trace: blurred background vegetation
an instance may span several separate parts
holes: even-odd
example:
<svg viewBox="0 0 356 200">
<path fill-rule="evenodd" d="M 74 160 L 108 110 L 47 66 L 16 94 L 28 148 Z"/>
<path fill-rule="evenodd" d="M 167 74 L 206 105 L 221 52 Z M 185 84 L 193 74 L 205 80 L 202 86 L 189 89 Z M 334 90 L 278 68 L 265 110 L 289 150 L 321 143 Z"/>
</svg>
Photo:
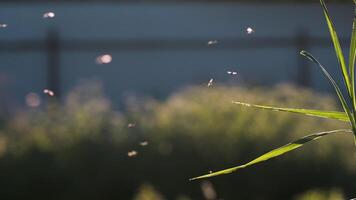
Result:
<svg viewBox="0 0 356 200">
<path fill-rule="evenodd" d="M 214 178 L 204 181 L 188 182 L 189 178 L 209 171 L 213 171 L 243 163 L 273 148 L 284 144 L 298 137 L 317 131 L 344 128 L 348 125 L 342 122 L 246 108 L 231 104 L 231 100 L 272 105 L 281 105 L 291 107 L 302 107 L 334 110 L 339 109 L 333 98 L 313 91 L 288 85 L 278 85 L 272 88 L 248 88 L 217 85 L 213 87 L 197 86 L 181 89 L 162 102 L 154 99 L 131 96 L 127 100 L 126 110 L 121 112 L 112 109 L 110 100 L 105 97 L 100 83 L 89 81 L 80 84 L 66 96 L 63 105 L 50 98 L 47 105 L 41 108 L 31 108 L 19 111 L 9 116 L 2 116 L 0 134 L 0 197 L 8 199 L 120 199 L 149 200 L 172 199 L 293 199 L 300 200 L 313 199 L 334 200 L 354 197 L 356 189 L 356 156 L 351 135 L 339 135 L 329 136 L 292 153 L 241 171 L 235 174 Z M 137 155 L 127 156 L 130 151 L 135 151 Z"/>
</svg>

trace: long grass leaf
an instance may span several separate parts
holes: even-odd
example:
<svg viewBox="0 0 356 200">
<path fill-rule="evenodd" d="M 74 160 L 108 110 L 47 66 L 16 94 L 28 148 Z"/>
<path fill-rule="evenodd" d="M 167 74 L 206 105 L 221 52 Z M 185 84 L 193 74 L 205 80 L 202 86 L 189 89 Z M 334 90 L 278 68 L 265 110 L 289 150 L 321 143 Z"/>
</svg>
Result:
<svg viewBox="0 0 356 200">
<path fill-rule="evenodd" d="M 231 173 L 243 168 L 262 162 L 281 155 L 298 148 L 311 141 L 316 140 L 324 136 L 340 132 L 347 132 L 351 133 L 351 130 L 341 129 L 342 130 L 337 130 L 321 132 L 312 134 L 301 138 L 295 141 L 278 148 L 268 152 L 257 158 L 245 164 L 235 167 L 234 167 L 219 171 L 189 179 L 194 180 L 212 177 Z"/>
<path fill-rule="evenodd" d="M 301 114 L 311 116 L 324 118 L 333 119 L 349 122 L 350 121 L 349 118 L 345 112 L 331 111 L 312 110 L 308 109 L 285 108 L 268 106 L 263 105 L 259 105 L 246 103 L 235 101 L 232 102 L 232 103 L 244 106 L 257 108 L 259 109 L 263 109 L 277 111 L 287 112 Z"/>
<path fill-rule="evenodd" d="M 329 15 L 329 13 L 324 1 L 325 0 L 320 0 L 320 2 L 323 8 L 323 10 L 327 23 L 331 37 L 332 41 L 333 42 L 336 54 L 342 73 L 345 84 L 347 88 L 348 94 L 349 92 L 350 97 L 352 97 L 351 86 L 350 77 L 349 79 L 348 71 L 346 66 L 344 57 L 342 51 L 340 43 L 336 32 L 332 21 Z"/>
<path fill-rule="evenodd" d="M 355 75 L 354 70 L 355 64 L 356 46 L 356 5 L 354 8 L 354 17 L 353 21 L 351 38 L 349 54 L 349 68 L 351 80 L 351 89 L 353 101 L 353 105 L 354 113 L 355 113 L 356 109 L 356 105 L 355 86 Z"/>
<path fill-rule="evenodd" d="M 353 130 L 356 130 L 356 127 L 353 115 L 352 116 L 352 112 L 347 104 L 347 103 L 340 89 L 333 78 L 332 77 L 328 72 L 321 64 L 318 60 L 314 58 L 311 54 L 305 51 L 302 51 L 299 53 L 315 63 L 322 71 L 323 73 L 331 83 L 334 88 L 337 95 L 344 110 L 347 114 L 350 120 L 350 122 L 353 128 Z"/>
</svg>

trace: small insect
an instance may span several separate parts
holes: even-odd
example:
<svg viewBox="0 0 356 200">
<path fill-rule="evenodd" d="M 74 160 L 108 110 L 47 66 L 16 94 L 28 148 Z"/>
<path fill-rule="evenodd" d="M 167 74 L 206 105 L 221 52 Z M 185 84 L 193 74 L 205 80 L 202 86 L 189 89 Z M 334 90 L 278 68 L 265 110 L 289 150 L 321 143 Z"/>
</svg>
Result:
<svg viewBox="0 0 356 200">
<path fill-rule="evenodd" d="M 144 142 L 140 142 L 140 146 L 147 146 L 148 144 L 148 142 L 146 141 L 142 141 Z"/>
<path fill-rule="evenodd" d="M 232 75 L 237 75 L 237 72 L 235 71 L 227 71 L 227 74 Z"/>
<path fill-rule="evenodd" d="M 0 28 L 4 28 L 8 27 L 8 24 L 3 24 L 5 23 L 1 24 L 0 23 Z"/>
<path fill-rule="evenodd" d="M 44 93 L 50 96 L 54 96 L 54 92 L 53 91 L 48 89 L 44 89 L 43 92 Z"/>
<path fill-rule="evenodd" d="M 127 153 L 128 157 L 133 157 L 137 155 L 139 153 L 137 151 L 133 150 L 131 151 L 130 151 Z"/>
<path fill-rule="evenodd" d="M 128 126 L 128 128 L 133 128 L 137 125 L 134 123 L 129 123 Z"/>
<path fill-rule="evenodd" d="M 218 43 L 218 41 L 216 40 L 212 40 L 208 41 L 208 43 L 209 47 L 210 45 L 214 45 Z"/>
<path fill-rule="evenodd" d="M 54 18 L 55 17 L 55 13 L 53 12 L 47 12 L 43 14 L 43 18 Z"/>
<path fill-rule="evenodd" d="M 207 86 L 210 87 L 214 84 L 213 83 L 214 79 L 212 77 L 209 81 Z"/>
<path fill-rule="evenodd" d="M 109 54 L 103 54 L 105 55 L 98 56 L 96 59 L 96 63 L 99 64 L 107 64 L 111 62 L 112 60 L 112 56 Z"/>
<path fill-rule="evenodd" d="M 251 34 L 255 32 L 253 28 L 249 27 L 247 27 L 246 30 L 247 34 Z"/>
</svg>

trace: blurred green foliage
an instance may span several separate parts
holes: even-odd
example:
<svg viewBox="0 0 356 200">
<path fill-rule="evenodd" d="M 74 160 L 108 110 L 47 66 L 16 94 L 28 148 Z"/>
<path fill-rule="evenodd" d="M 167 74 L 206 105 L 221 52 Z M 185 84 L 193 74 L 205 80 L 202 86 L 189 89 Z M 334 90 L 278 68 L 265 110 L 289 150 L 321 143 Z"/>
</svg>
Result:
<svg viewBox="0 0 356 200">
<path fill-rule="evenodd" d="M 140 187 L 137 193 L 137 194 L 134 199 L 135 200 L 164 200 L 164 199 L 161 194 L 157 191 L 155 189 L 152 185 L 146 184 L 145 184 L 141 186 Z"/>
<path fill-rule="evenodd" d="M 318 190 L 314 190 L 308 191 L 301 195 L 296 198 L 296 200 L 345 200 L 345 198 L 342 193 L 338 190 L 337 190 L 334 189 L 329 192 Z"/>
<path fill-rule="evenodd" d="M 63 104 L 48 104 L 44 109 L 29 109 L 16 114 L 4 124 L 0 130 L 0 196 L 10 199 L 142 199 L 150 198 L 173 199 L 203 199 L 201 182 L 189 182 L 188 178 L 199 174 L 204 171 L 212 171 L 242 163 L 258 155 L 308 133 L 347 127 L 345 123 L 337 121 L 252 109 L 231 104 L 232 100 L 290 107 L 306 107 L 327 110 L 334 110 L 338 109 L 333 98 L 307 90 L 281 84 L 271 89 L 261 88 L 248 89 L 239 87 L 215 86 L 211 88 L 203 87 L 191 87 L 177 92 L 163 102 L 148 98 L 129 98 L 126 111 L 121 113 L 112 109 L 110 102 L 103 94 L 100 84 L 88 83 L 74 88 L 64 100 Z M 311 145 L 269 162 L 260 164 L 230 176 L 223 176 L 211 179 L 211 185 L 219 199 L 291 199 L 315 188 L 320 188 L 325 191 L 340 187 L 339 193 L 348 198 L 355 196 L 356 186 L 354 182 L 356 178 L 356 157 L 351 136 L 342 134 L 327 137 Z M 127 153 L 133 150 L 137 151 L 137 155 L 129 157 Z M 148 145 L 142 146 L 143 141 L 148 141 Z M 127 127 L 130 123 L 136 126 Z"/>
</svg>

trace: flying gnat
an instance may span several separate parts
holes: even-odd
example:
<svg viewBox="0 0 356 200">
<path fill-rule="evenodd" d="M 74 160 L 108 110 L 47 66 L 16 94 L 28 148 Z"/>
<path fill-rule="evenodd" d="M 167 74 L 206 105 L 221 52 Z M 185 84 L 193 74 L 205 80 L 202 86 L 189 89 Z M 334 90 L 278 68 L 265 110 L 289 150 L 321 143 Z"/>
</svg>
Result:
<svg viewBox="0 0 356 200">
<path fill-rule="evenodd" d="M 96 63 L 99 64 L 107 64 L 111 62 L 112 60 L 112 56 L 108 54 L 103 54 L 105 55 L 98 56 L 96 59 Z"/>
<path fill-rule="evenodd" d="M 148 144 L 148 142 L 146 141 L 142 141 L 144 142 L 140 142 L 140 146 L 147 146 Z"/>
<path fill-rule="evenodd" d="M 55 13 L 53 12 L 47 12 L 43 14 L 43 18 L 54 18 L 55 17 Z"/>
<path fill-rule="evenodd" d="M 137 156 L 138 152 L 134 150 L 130 151 L 127 153 L 128 157 L 132 157 Z"/>
<path fill-rule="evenodd" d="M 237 75 L 237 72 L 235 71 L 227 71 L 227 74 L 232 75 Z"/>
<path fill-rule="evenodd" d="M 214 79 L 212 77 L 209 81 L 207 86 L 210 87 L 214 84 L 213 83 Z"/>
<path fill-rule="evenodd" d="M 137 125 L 134 123 L 130 123 L 126 126 L 128 126 L 128 128 L 133 128 Z"/>
<path fill-rule="evenodd" d="M 255 32 L 253 28 L 249 27 L 247 27 L 246 30 L 247 34 L 253 34 Z"/>
<path fill-rule="evenodd" d="M 209 40 L 207 44 L 209 45 L 209 46 L 217 44 L 219 42 L 216 40 L 210 40 L 210 42 Z"/>
<path fill-rule="evenodd" d="M 49 95 L 50 96 L 54 96 L 54 92 L 53 91 L 48 89 L 44 89 L 43 92 L 45 94 Z"/>
</svg>

